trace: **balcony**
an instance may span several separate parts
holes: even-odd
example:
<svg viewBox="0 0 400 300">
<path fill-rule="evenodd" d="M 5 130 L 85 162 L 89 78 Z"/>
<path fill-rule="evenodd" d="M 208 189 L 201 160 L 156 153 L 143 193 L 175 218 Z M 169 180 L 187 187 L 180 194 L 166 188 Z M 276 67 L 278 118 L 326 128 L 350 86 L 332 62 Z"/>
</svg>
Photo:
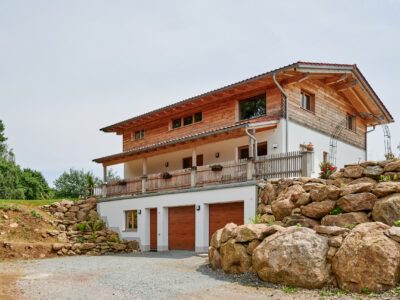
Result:
<svg viewBox="0 0 400 300">
<path fill-rule="evenodd" d="M 260 156 L 255 159 L 249 159 L 224 162 L 216 165 L 208 165 L 172 171 L 164 173 L 152 174 L 119 181 L 107 183 L 102 186 L 95 189 L 95 196 L 106 198 L 141 195 L 186 189 L 190 189 L 243 182 L 248 180 L 280 178 L 287 178 L 305 176 L 311 176 L 313 151 L 295 151 L 292 152 Z"/>
</svg>

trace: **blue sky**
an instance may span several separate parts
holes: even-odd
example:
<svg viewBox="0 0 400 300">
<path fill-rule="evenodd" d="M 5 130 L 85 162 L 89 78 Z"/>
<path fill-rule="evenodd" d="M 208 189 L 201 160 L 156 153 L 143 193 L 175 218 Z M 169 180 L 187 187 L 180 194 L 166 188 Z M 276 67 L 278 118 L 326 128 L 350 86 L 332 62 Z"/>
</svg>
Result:
<svg viewBox="0 0 400 300">
<path fill-rule="evenodd" d="M 121 136 L 99 132 L 99 128 L 177 101 L 299 60 L 341 63 L 356 63 L 396 119 L 400 116 L 398 89 L 400 81 L 400 1 L 300 1 L 273 1 L 36 1 L 0 0 L 0 118 L 5 122 L 9 143 L 13 148 L 19 164 L 42 171 L 50 183 L 65 170 L 71 167 L 93 171 L 100 176 L 101 167 L 91 162 L 93 158 L 119 152 L 121 148 Z M 369 137 L 369 154 L 371 159 L 383 158 L 383 133 L 378 127 Z M 400 141 L 400 125 L 396 123 L 391 125 L 393 150 Z"/>
</svg>

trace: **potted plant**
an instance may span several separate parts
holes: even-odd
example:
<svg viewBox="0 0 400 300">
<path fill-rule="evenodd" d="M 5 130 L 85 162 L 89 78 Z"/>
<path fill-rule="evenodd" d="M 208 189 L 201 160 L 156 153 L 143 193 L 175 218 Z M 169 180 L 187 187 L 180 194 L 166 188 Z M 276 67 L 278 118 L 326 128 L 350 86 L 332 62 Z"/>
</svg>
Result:
<svg viewBox="0 0 400 300">
<path fill-rule="evenodd" d="M 313 151 L 314 150 L 314 146 L 310 141 L 309 144 L 306 145 L 307 152 L 308 151 Z"/>
<path fill-rule="evenodd" d="M 164 179 L 168 179 L 172 178 L 172 176 L 169 172 L 166 172 L 162 173 L 162 178 Z"/>
<path fill-rule="evenodd" d="M 320 165 L 320 170 L 321 170 L 320 174 L 320 178 L 325 179 L 329 179 L 330 175 L 332 175 L 337 169 L 338 168 L 329 162 L 322 162 Z"/>
<path fill-rule="evenodd" d="M 221 171 L 223 168 L 223 166 L 219 164 L 214 164 L 216 165 L 211 165 L 210 167 L 212 171 Z"/>
</svg>

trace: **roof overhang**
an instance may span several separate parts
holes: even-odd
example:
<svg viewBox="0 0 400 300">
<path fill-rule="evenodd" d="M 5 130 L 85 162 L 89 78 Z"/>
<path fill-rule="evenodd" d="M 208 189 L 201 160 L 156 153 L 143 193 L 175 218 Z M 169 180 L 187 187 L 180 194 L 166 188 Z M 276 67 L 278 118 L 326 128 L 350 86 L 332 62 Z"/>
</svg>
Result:
<svg viewBox="0 0 400 300">
<path fill-rule="evenodd" d="M 211 141 L 206 139 L 212 137 L 216 138 L 216 141 L 221 141 L 220 136 L 225 135 L 225 139 L 233 138 L 239 136 L 231 133 L 237 132 L 240 135 L 244 135 L 244 128 L 249 127 L 262 130 L 269 130 L 277 127 L 279 120 L 276 119 L 263 122 L 256 122 L 238 123 L 223 127 L 179 138 L 172 139 L 149 145 L 132 149 L 128 151 L 123 152 L 95 159 L 93 161 L 97 163 L 101 163 L 108 166 L 121 163 L 138 158 L 139 155 L 145 155 L 149 156 L 159 154 L 158 150 L 163 149 L 180 144 L 187 144 L 189 148 L 191 142 L 202 141 L 205 143 L 210 143 Z"/>
<path fill-rule="evenodd" d="M 303 62 L 297 62 L 235 83 L 215 90 L 192 97 L 187 99 L 111 125 L 101 129 L 101 131 L 122 134 L 125 129 L 144 123 L 149 122 L 155 119 L 164 117 L 181 109 L 189 108 L 210 101 L 217 101 L 222 97 L 231 95 L 245 89 L 245 87 L 254 88 L 265 86 L 270 79 L 270 86 L 273 87 L 271 76 L 275 73 L 278 80 L 283 86 L 308 79 L 318 79 L 330 86 L 345 97 L 350 99 L 350 101 L 363 118 L 370 118 L 369 125 L 375 125 L 381 123 L 389 123 L 394 121 L 392 116 L 370 85 L 356 65 L 350 64 L 338 64 Z"/>
</svg>

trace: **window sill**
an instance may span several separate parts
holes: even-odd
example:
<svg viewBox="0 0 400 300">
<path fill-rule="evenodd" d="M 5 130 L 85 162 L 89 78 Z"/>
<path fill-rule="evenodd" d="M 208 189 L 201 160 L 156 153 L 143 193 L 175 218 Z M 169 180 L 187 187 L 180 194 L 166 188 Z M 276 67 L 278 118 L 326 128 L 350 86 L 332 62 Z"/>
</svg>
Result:
<svg viewBox="0 0 400 300">
<path fill-rule="evenodd" d="M 246 119 L 240 119 L 236 122 L 239 123 L 253 120 L 260 118 L 262 118 L 268 116 L 266 113 L 265 115 L 263 115 L 259 116 Z"/>
<path fill-rule="evenodd" d="M 309 110 L 300 106 L 300 109 L 306 112 L 310 113 L 314 115 L 316 115 L 315 111 Z"/>
<path fill-rule="evenodd" d="M 121 232 L 132 232 L 130 233 L 134 232 L 137 232 L 137 228 L 136 230 L 124 230 Z"/>
</svg>

